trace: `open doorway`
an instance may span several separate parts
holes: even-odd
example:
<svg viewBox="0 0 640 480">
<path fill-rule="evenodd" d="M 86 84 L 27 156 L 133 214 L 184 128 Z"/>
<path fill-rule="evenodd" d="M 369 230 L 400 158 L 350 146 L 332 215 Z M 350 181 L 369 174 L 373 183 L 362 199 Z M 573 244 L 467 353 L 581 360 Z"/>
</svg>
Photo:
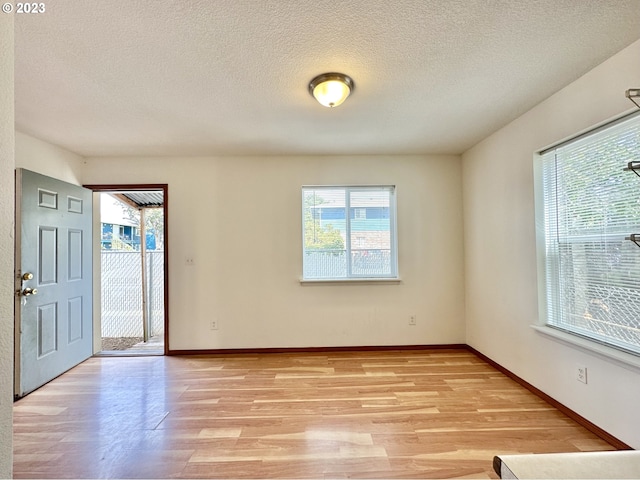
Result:
<svg viewBox="0 0 640 480">
<path fill-rule="evenodd" d="M 166 185 L 136 185 L 102 186 L 88 186 L 99 196 L 100 210 L 99 226 L 100 230 L 99 269 L 100 297 L 100 334 L 96 349 L 100 355 L 163 355 L 168 351 L 167 274 L 166 215 Z"/>
</svg>

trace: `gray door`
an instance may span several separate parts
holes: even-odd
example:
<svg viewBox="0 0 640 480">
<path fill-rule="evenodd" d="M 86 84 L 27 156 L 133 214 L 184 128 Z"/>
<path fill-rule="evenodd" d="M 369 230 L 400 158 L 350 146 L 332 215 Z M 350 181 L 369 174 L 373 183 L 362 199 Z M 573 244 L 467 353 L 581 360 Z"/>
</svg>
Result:
<svg viewBox="0 0 640 480">
<path fill-rule="evenodd" d="M 15 346 L 16 358 L 15 394 L 20 397 L 38 388 L 92 355 L 92 194 L 90 190 L 19 168 L 16 174 L 16 332 Z"/>
</svg>

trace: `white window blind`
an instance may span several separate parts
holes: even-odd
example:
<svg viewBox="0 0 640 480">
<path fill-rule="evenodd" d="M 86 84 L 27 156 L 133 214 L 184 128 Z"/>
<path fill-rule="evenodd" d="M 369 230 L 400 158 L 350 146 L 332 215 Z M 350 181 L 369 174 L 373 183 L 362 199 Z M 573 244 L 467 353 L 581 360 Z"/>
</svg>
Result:
<svg viewBox="0 0 640 480">
<path fill-rule="evenodd" d="M 623 171 L 629 162 L 640 159 L 640 116 L 635 116 L 541 154 L 544 212 L 546 297 L 547 303 L 546 324 L 633 353 L 640 354 L 640 248 L 630 240 L 624 240 L 632 234 L 640 234 L 640 178 L 631 171 Z"/>
<path fill-rule="evenodd" d="M 303 234 L 303 280 L 367 279 L 397 278 L 397 259 L 395 217 L 395 186 L 314 186 L 302 188 Z"/>
</svg>

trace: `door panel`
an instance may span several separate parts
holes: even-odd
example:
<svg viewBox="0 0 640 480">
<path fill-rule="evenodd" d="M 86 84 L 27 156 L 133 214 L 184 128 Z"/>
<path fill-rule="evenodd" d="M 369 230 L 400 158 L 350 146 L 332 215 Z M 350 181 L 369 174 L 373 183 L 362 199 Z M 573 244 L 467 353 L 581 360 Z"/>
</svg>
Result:
<svg viewBox="0 0 640 480">
<path fill-rule="evenodd" d="M 24 396 L 92 355 L 92 283 L 91 234 L 92 196 L 90 190 L 19 168 L 16 175 L 16 300 L 16 396 Z"/>
<path fill-rule="evenodd" d="M 69 282 L 82 280 L 82 255 L 83 233 L 81 230 L 69 229 L 68 236 L 68 278 Z"/>
</svg>

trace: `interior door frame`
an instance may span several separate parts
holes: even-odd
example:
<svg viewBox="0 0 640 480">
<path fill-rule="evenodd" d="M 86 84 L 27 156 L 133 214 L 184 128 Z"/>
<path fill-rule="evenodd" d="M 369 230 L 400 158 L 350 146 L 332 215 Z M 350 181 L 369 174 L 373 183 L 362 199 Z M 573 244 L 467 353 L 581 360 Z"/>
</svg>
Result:
<svg viewBox="0 0 640 480">
<path fill-rule="evenodd" d="M 110 193 L 126 191 L 156 191 L 161 190 L 163 193 L 163 203 L 164 227 L 163 231 L 164 239 L 164 263 L 163 267 L 164 275 L 164 355 L 170 355 L 169 328 L 169 276 L 168 271 L 169 259 L 168 254 L 169 250 L 168 233 L 168 184 L 86 184 L 82 186 L 96 193 Z M 100 255 L 100 250 L 94 249 L 96 255 Z M 94 278 L 98 272 L 94 272 Z"/>
</svg>

